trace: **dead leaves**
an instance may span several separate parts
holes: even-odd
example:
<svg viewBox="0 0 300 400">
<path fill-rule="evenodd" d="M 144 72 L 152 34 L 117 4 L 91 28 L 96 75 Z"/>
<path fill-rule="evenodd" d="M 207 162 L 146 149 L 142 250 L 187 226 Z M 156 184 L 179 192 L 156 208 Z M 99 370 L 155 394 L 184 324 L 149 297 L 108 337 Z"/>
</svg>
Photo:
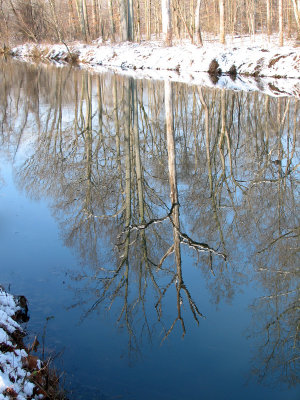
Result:
<svg viewBox="0 0 300 400">
<path fill-rule="evenodd" d="M 18 393 L 12 388 L 10 387 L 6 389 L 3 393 L 3 394 L 7 396 L 11 399 L 17 399 L 18 395 Z"/>
<path fill-rule="evenodd" d="M 31 372 L 32 371 L 36 370 L 38 367 L 38 357 L 36 356 L 29 355 L 26 357 L 22 357 L 22 364 L 23 368 Z"/>
</svg>

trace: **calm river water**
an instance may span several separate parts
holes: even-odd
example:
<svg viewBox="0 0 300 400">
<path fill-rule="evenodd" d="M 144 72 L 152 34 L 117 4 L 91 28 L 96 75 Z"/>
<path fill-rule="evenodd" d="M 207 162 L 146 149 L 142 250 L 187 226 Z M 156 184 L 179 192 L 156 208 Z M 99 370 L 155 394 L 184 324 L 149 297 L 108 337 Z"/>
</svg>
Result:
<svg viewBox="0 0 300 400">
<path fill-rule="evenodd" d="M 257 93 L 236 92 L 161 81 L 137 80 L 112 73 L 94 74 L 65 67 L 26 64 L 3 59 L 0 63 L 0 206 L 1 284 L 15 294 L 23 294 L 29 299 L 30 317 L 27 328 L 31 336 L 37 335 L 47 355 L 56 356 L 54 361 L 63 374 L 61 381 L 68 390 L 70 400 L 184 400 L 299 399 L 299 128 L 300 124 L 299 101 L 286 97 L 277 98 Z"/>
</svg>

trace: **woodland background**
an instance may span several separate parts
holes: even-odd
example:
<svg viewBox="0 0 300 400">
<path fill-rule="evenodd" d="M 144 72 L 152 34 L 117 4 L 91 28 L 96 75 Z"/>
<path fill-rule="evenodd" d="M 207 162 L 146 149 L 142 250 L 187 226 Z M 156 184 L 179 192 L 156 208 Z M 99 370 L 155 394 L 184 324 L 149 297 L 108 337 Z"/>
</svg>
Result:
<svg viewBox="0 0 300 400">
<path fill-rule="evenodd" d="M 97 38 L 110 42 L 152 40 L 164 38 L 166 45 L 171 45 L 173 40 L 190 39 L 193 43 L 202 44 L 202 35 L 205 41 L 218 35 L 220 42 L 225 43 L 226 36 L 266 34 L 267 35 L 278 34 L 278 44 L 283 46 L 285 38 L 295 38 L 295 43 L 300 44 L 300 0 L 0 0 L 0 31 L 2 46 L 22 43 L 26 41 L 38 42 L 58 42 L 79 40 L 89 42 Z"/>
</svg>

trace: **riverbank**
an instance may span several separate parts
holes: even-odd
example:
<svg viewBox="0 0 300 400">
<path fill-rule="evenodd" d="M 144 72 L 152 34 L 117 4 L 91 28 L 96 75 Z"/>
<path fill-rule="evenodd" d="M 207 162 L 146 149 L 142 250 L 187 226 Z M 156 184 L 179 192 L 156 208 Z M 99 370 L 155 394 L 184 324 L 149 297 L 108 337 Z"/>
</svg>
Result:
<svg viewBox="0 0 300 400">
<path fill-rule="evenodd" d="M 139 78 L 160 79 L 170 79 L 174 81 L 209 86 L 226 87 L 234 90 L 261 91 L 274 96 L 283 96 L 287 95 L 300 97 L 300 48 L 292 47 L 292 42 L 283 47 L 277 47 L 274 40 L 268 43 L 267 38 L 259 37 L 253 42 L 250 38 L 240 37 L 231 40 L 226 46 L 219 44 L 216 40 L 206 41 L 204 47 L 199 47 L 187 42 L 180 42 L 171 47 L 165 47 L 161 41 L 143 42 L 139 44 L 126 42 L 121 44 L 103 43 L 99 40 L 89 45 L 81 43 L 62 44 L 58 45 L 27 43 L 14 48 L 9 52 L 13 56 L 25 60 L 37 60 L 76 64 L 83 68 L 87 68 L 96 71 L 108 69 Z"/>
<path fill-rule="evenodd" d="M 36 400 L 49 399 L 64 399 L 59 393 L 58 384 L 58 379 L 53 371 L 50 370 L 48 363 L 44 363 L 32 354 L 37 343 L 36 341 L 31 348 L 25 346 L 23 339 L 26 335 L 20 322 L 28 320 L 27 311 L 27 302 L 24 296 L 15 297 L 5 291 L 0 286 L 0 400 L 5 399 L 15 399 L 19 400 L 32 399 Z"/>
</svg>

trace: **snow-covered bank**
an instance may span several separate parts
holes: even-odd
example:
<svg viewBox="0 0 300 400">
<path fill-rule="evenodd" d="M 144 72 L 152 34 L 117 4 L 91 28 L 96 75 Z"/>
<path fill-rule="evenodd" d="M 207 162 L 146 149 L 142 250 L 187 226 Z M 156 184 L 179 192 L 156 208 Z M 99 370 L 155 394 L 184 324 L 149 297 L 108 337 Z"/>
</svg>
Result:
<svg viewBox="0 0 300 400">
<path fill-rule="evenodd" d="M 24 331 L 18 320 L 26 315 L 27 307 L 25 298 L 23 296 L 16 298 L 6 292 L 0 286 L 0 400 L 9 398 L 18 400 L 33 399 L 45 399 L 49 397 L 45 390 L 46 381 L 48 381 L 49 373 L 47 366 L 42 363 L 36 356 L 32 356 L 23 343 Z"/>
<path fill-rule="evenodd" d="M 79 65 L 86 68 L 99 69 L 108 68 L 124 72 L 142 78 L 166 79 L 167 78 L 177 81 L 210 86 L 228 87 L 237 90 L 260 90 L 273 95 L 287 95 L 300 96 L 300 49 L 290 46 L 280 47 L 266 42 L 256 45 L 252 42 L 233 42 L 227 46 L 223 46 L 215 41 L 206 43 L 204 47 L 198 47 L 189 43 L 180 44 L 165 48 L 161 42 L 152 42 L 112 44 L 103 44 L 96 41 L 91 45 L 75 43 L 66 47 L 65 45 L 27 44 L 13 48 L 11 54 L 22 59 L 35 58 L 60 62 L 67 62 L 76 60 Z M 214 65 L 213 78 L 202 73 L 212 69 L 212 62 Z M 283 80 L 279 78 L 292 78 Z"/>
</svg>

